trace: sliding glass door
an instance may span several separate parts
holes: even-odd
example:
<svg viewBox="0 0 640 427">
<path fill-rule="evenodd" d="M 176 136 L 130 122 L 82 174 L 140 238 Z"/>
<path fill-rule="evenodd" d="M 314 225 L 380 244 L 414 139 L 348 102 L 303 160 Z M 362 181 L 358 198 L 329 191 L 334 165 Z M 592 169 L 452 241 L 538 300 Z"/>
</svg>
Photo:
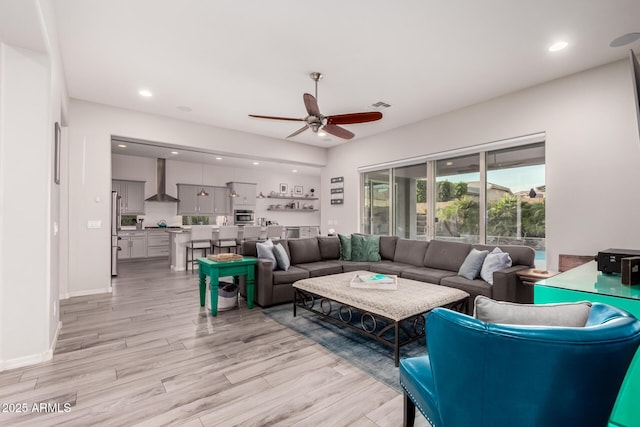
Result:
<svg viewBox="0 0 640 427">
<path fill-rule="evenodd" d="M 435 163 L 436 188 L 435 186 L 436 210 L 435 238 L 445 240 L 455 240 L 473 243 L 479 243 L 480 223 L 480 154 L 474 154 L 465 156 L 438 160 Z"/>
<path fill-rule="evenodd" d="M 398 167 L 393 169 L 394 196 L 393 209 L 393 217 L 394 235 L 405 238 L 424 240 L 426 239 L 427 222 L 427 182 L 426 175 L 427 169 L 426 164 L 417 164 L 412 166 Z"/>
<path fill-rule="evenodd" d="M 390 217 L 390 206 L 391 194 L 389 182 L 390 170 L 380 170 L 382 171 L 368 172 L 363 174 L 363 216 L 361 226 L 362 232 L 368 234 L 389 235 L 391 227 Z"/>
</svg>

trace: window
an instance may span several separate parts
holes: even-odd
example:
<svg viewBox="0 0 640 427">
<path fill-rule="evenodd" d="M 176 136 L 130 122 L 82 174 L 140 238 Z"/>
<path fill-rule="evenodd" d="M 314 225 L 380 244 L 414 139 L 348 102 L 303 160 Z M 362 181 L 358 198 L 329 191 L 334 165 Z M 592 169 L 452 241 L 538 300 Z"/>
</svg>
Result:
<svg viewBox="0 0 640 427">
<path fill-rule="evenodd" d="M 543 141 L 543 133 L 520 138 L 533 143 L 511 146 L 504 142 L 487 144 L 485 150 L 456 156 L 431 158 L 423 157 L 408 165 L 406 160 L 396 166 L 377 170 L 365 170 L 362 174 L 362 196 L 363 215 L 360 229 L 363 233 L 384 235 L 391 234 L 404 238 L 453 240 L 474 243 L 526 245 L 536 249 L 536 265 L 544 268 L 545 248 L 545 210 L 546 206 L 545 161 L 545 145 Z"/>
</svg>

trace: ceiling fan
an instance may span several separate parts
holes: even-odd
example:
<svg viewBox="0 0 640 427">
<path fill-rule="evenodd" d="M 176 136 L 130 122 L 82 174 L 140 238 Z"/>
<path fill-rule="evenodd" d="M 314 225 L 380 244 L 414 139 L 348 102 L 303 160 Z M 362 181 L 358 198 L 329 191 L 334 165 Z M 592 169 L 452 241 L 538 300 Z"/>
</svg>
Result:
<svg viewBox="0 0 640 427">
<path fill-rule="evenodd" d="M 317 93 L 318 81 L 324 76 L 318 72 L 312 72 L 309 77 L 315 82 L 315 97 L 308 93 L 303 94 L 303 99 L 308 115 L 303 118 L 293 118 L 259 115 L 254 115 L 250 114 L 249 117 L 279 120 L 294 121 L 301 121 L 307 123 L 302 127 L 286 137 L 289 138 L 297 135 L 310 128 L 316 133 L 321 130 L 340 138 L 347 139 L 353 138 L 355 134 L 344 128 L 337 125 L 343 125 L 370 122 L 382 119 L 382 113 L 378 112 L 364 112 L 325 116 L 320 113 L 317 101 Z"/>
</svg>

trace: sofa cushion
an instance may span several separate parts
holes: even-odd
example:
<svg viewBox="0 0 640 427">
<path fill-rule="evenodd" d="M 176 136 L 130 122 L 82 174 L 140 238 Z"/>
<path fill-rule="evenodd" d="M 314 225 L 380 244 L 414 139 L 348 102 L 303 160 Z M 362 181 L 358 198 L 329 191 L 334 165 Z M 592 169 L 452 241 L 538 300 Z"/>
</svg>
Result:
<svg viewBox="0 0 640 427">
<path fill-rule="evenodd" d="M 403 278 L 420 281 L 428 283 L 436 284 L 440 284 L 442 279 L 449 276 L 453 276 L 457 273 L 447 270 L 442 270 L 423 267 L 413 267 L 405 269 L 401 272 L 401 277 Z"/>
<path fill-rule="evenodd" d="M 326 275 L 342 273 L 343 272 L 342 263 L 338 260 L 327 260 L 325 261 L 321 261 L 310 263 L 301 264 L 297 264 L 296 266 L 309 272 L 309 277 L 313 277 L 326 276 Z"/>
<path fill-rule="evenodd" d="M 259 259 L 263 259 L 272 262 L 272 269 L 274 269 L 278 266 L 277 260 L 273 251 L 273 243 L 270 239 L 266 241 L 256 244 L 257 256 Z"/>
<path fill-rule="evenodd" d="M 407 264 L 414 266 L 423 266 L 425 254 L 429 243 L 426 241 L 422 241 L 406 239 L 397 239 L 393 261 L 396 262 Z"/>
<path fill-rule="evenodd" d="M 288 255 L 286 251 L 281 243 L 278 243 L 273 246 L 273 253 L 276 259 L 278 269 L 286 271 L 290 266 L 290 260 Z"/>
<path fill-rule="evenodd" d="M 323 260 L 336 260 L 340 259 L 340 241 L 337 237 L 333 236 L 321 236 L 317 237 L 321 258 Z"/>
<path fill-rule="evenodd" d="M 309 238 L 289 240 L 289 248 L 291 264 L 295 265 L 313 262 L 321 261 L 320 251 L 317 238 L 313 237 L 314 238 Z"/>
<path fill-rule="evenodd" d="M 535 252 L 532 248 L 527 246 L 511 245 L 499 245 L 500 249 L 504 252 L 508 253 L 512 260 L 512 265 L 523 265 L 531 267 L 534 267 L 535 263 Z M 486 245 L 474 244 L 473 247 L 479 250 L 487 250 L 490 252 L 497 246 L 491 245 Z"/>
<path fill-rule="evenodd" d="M 413 265 L 389 261 L 383 261 L 376 263 L 371 263 L 370 267 L 370 271 L 377 273 L 387 274 L 391 274 L 400 276 L 403 270 L 415 267 Z"/>
<path fill-rule="evenodd" d="M 289 284 L 293 283 L 298 280 L 309 278 L 309 272 L 306 270 L 295 266 L 291 266 L 287 271 L 278 270 L 273 271 L 273 285 Z"/>
<path fill-rule="evenodd" d="M 257 246 L 256 248 L 257 243 L 262 243 L 258 241 L 246 241 L 242 243 L 242 254 L 246 256 L 258 257 L 257 256 Z"/>
<path fill-rule="evenodd" d="M 348 261 L 340 261 L 344 272 L 361 271 L 369 271 L 373 262 L 368 262 Z"/>
<path fill-rule="evenodd" d="M 462 290 L 470 294 L 472 302 L 477 295 L 492 296 L 493 289 L 491 285 L 481 279 L 470 280 L 458 275 L 454 275 L 442 278 L 440 285 L 446 286 Z"/>
<path fill-rule="evenodd" d="M 512 263 L 511 259 L 508 253 L 502 252 L 500 248 L 496 247 L 492 252 L 488 254 L 484 260 L 480 274 L 481 278 L 490 284 L 493 284 L 493 273 L 506 268 L 511 267 Z"/>
<path fill-rule="evenodd" d="M 474 317 L 485 322 L 490 323 L 521 325 L 535 325 L 569 327 L 584 327 L 588 319 L 591 307 L 591 303 L 586 301 L 573 303 L 543 304 L 520 304 L 493 300 L 483 296 L 478 296 L 475 300 L 475 304 Z"/>
<path fill-rule="evenodd" d="M 351 261 L 352 252 L 351 239 L 350 235 L 346 236 L 341 234 L 338 234 L 339 239 L 340 243 L 340 259 L 346 261 Z"/>
<path fill-rule="evenodd" d="M 484 250 L 480 250 L 472 248 L 465 260 L 458 271 L 458 275 L 459 275 L 468 279 L 472 280 L 479 276 L 484 260 L 490 251 Z"/>
<path fill-rule="evenodd" d="M 381 259 L 384 260 L 393 260 L 396 248 L 396 245 L 398 240 L 398 236 L 380 236 L 380 244 L 379 242 Z"/>
<path fill-rule="evenodd" d="M 351 261 L 357 261 L 374 262 L 381 261 L 379 250 L 379 244 L 380 236 L 374 235 L 366 235 L 353 233 L 351 236 Z"/>
<path fill-rule="evenodd" d="M 429 243 L 424 260 L 424 266 L 437 269 L 445 270 L 449 270 L 457 273 L 471 249 L 471 245 L 466 243 L 437 240 L 432 240 Z"/>
</svg>

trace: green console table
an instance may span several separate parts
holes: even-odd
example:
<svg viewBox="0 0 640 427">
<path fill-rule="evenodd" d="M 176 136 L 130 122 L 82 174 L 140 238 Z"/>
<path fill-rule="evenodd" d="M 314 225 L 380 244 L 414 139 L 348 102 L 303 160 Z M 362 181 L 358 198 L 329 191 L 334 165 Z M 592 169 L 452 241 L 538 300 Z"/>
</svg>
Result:
<svg viewBox="0 0 640 427">
<path fill-rule="evenodd" d="M 621 276 L 616 274 L 607 275 L 597 271 L 597 265 L 594 260 L 585 264 L 560 274 L 536 283 L 534 287 L 534 300 L 535 304 L 558 302 L 592 301 L 606 303 L 626 310 L 640 318 L 640 285 L 627 286 L 621 284 Z M 638 400 L 640 393 L 640 350 L 638 350 L 629 368 L 610 418 L 609 427 L 640 427 L 640 404 Z"/>
<path fill-rule="evenodd" d="M 246 276 L 246 283 L 247 305 L 249 309 L 253 308 L 255 279 L 255 266 L 257 263 L 257 258 L 253 257 L 243 257 L 243 260 L 218 262 L 205 258 L 197 258 L 199 269 L 199 282 L 200 304 L 201 308 L 205 305 L 206 285 L 206 276 L 209 276 L 210 288 L 211 312 L 212 316 L 217 316 L 218 308 L 218 282 L 220 277 L 232 276 L 235 283 L 237 276 Z"/>
</svg>

